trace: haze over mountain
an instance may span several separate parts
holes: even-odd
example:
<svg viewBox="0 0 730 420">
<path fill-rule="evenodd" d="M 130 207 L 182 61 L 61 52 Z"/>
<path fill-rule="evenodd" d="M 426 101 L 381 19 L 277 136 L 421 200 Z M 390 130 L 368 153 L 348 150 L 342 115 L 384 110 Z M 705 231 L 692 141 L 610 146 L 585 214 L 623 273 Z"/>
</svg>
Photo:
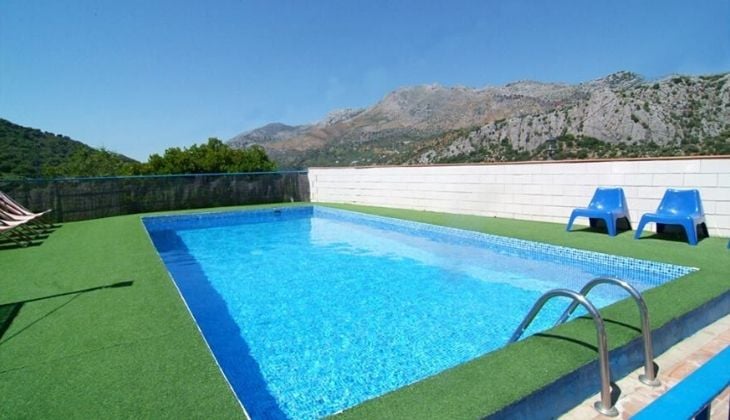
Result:
<svg viewBox="0 0 730 420">
<path fill-rule="evenodd" d="M 423 163 L 538 159 L 545 158 L 545 141 L 559 136 L 559 151 L 567 157 L 611 157 L 666 154 L 671 155 L 729 153 L 730 123 L 730 73 L 705 76 L 673 76 L 649 82 L 633 72 L 618 72 L 599 79 L 574 85 L 531 81 L 521 81 L 497 87 L 473 88 L 429 85 L 400 88 L 369 108 L 333 111 L 318 123 L 297 126 L 275 123 L 243 133 L 228 141 L 234 148 L 260 143 L 281 167 Z"/>
</svg>

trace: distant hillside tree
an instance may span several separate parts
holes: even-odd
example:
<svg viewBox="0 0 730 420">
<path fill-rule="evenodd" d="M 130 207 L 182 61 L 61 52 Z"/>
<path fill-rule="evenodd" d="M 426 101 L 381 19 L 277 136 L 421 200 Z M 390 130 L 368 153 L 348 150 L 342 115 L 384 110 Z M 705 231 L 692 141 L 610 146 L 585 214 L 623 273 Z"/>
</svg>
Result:
<svg viewBox="0 0 730 420">
<path fill-rule="evenodd" d="M 271 171 L 276 169 L 276 165 L 268 156 L 263 148 L 259 146 L 253 146 L 243 149 L 233 149 L 217 138 L 210 138 L 206 144 L 194 145 L 188 148 L 180 148 L 176 147 L 167 149 L 163 155 L 154 154 L 150 156 L 148 162 L 137 166 L 138 173 L 145 174 L 170 174 L 221 173 Z"/>
<path fill-rule="evenodd" d="M 116 153 L 103 149 L 77 149 L 63 164 L 45 167 L 42 174 L 47 177 L 85 177 L 114 176 L 131 175 L 136 171 L 136 167 L 140 164 Z"/>
<path fill-rule="evenodd" d="M 210 138 L 206 144 L 194 145 L 188 148 L 168 148 L 163 155 L 152 154 L 147 163 L 140 163 L 123 155 L 103 149 L 96 149 L 68 137 L 18 125 L 0 118 L 0 178 L 78 177 L 119 176 L 150 174 L 221 173 L 271 171 L 276 169 L 276 165 L 268 156 L 261 146 L 253 146 L 242 149 L 233 149 L 218 139 Z"/>
</svg>

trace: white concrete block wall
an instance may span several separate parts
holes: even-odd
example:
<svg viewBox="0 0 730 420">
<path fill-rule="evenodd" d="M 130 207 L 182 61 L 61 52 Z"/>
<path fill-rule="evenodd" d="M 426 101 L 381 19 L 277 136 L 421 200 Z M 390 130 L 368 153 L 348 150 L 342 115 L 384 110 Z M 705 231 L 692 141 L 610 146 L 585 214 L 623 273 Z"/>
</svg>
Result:
<svg viewBox="0 0 730 420">
<path fill-rule="evenodd" d="M 711 236 L 730 237 L 730 157 L 717 158 L 574 162 L 547 162 L 502 164 L 351 168 L 309 168 L 311 202 L 345 203 L 519 219 L 566 223 L 573 208 L 587 206 L 597 186 L 622 186 L 626 194 L 632 222 L 635 227 L 643 213 L 655 211 L 666 188 L 695 188 L 700 191 Z M 587 224 L 587 219 L 579 218 L 576 223 Z"/>
</svg>

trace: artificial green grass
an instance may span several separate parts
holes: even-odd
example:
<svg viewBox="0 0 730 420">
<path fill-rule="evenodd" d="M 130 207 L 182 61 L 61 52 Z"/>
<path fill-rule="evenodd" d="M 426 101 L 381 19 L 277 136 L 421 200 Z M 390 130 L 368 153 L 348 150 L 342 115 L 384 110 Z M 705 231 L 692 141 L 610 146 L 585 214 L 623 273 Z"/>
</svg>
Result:
<svg viewBox="0 0 730 420">
<path fill-rule="evenodd" d="M 0 305 L 14 303 L 23 305 L 12 323 L 0 339 L 0 417 L 45 418 L 208 418 L 243 418 L 244 414 L 213 359 L 150 241 L 138 214 L 65 224 L 51 233 L 37 247 L 0 249 Z"/>
<path fill-rule="evenodd" d="M 0 340 L 0 417 L 56 418 L 181 417 L 240 418 L 244 416 L 146 234 L 139 214 L 65 224 L 49 235 L 40 245 L 27 248 L 0 248 L 0 305 L 13 304 L 22 305 Z M 596 358 L 593 324 L 579 319 L 549 332 L 588 344 L 583 345 L 545 335 L 533 337 L 342 413 L 343 418 L 470 418 L 484 416 Z M 605 234 L 582 231 L 566 233 L 563 225 L 355 206 L 335 206 L 349 209 L 610 253 L 700 267 L 701 271 L 645 293 L 655 328 L 728 290 L 727 268 L 730 258 L 725 239 L 707 238 L 694 248 L 685 243 L 654 239 L 632 240 L 630 231 L 611 239 Z M 617 323 L 639 326 L 638 315 L 633 302 L 625 301 L 604 309 L 610 345 L 616 347 L 638 336 L 637 330 Z"/>
</svg>

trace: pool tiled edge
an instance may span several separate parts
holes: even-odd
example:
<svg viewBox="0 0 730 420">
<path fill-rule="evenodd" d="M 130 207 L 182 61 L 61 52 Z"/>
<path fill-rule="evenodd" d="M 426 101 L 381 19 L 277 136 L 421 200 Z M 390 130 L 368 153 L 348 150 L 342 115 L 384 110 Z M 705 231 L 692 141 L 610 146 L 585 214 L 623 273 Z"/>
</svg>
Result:
<svg viewBox="0 0 730 420">
<path fill-rule="evenodd" d="M 373 223 L 385 224 L 396 229 L 411 229 L 438 234 L 456 235 L 484 246 L 497 246 L 517 250 L 521 253 L 532 254 L 533 257 L 541 255 L 569 260 L 577 265 L 594 264 L 625 267 L 626 272 L 637 270 L 654 274 L 669 279 L 677 278 L 698 270 L 697 268 L 614 255 L 520 239 L 455 228 L 399 219 L 385 217 L 315 206 L 313 212 L 314 216 L 327 216 L 340 218 L 346 220 L 354 218 L 369 220 Z"/>
</svg>

